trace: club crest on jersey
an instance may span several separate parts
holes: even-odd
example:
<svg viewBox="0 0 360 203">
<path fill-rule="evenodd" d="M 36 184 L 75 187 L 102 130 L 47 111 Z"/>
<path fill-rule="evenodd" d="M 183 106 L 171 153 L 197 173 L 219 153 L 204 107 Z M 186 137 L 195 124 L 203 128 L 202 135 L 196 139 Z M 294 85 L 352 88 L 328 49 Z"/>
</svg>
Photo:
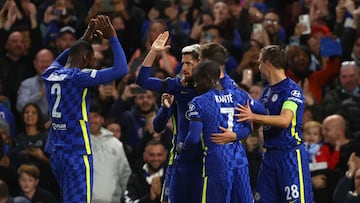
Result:
<svg viewBox="0 0 360 203">
<path fill-rule="evenodd" d="M 298 90 L 292 90 L 291 93 L 292 96 L 297 97 L 301 97 L 301 92 Z"/>
<path fill-rule="evenodd" d="M 191 116 L 193 115 L 197 115 L 199 113 L 195 111 L 195 105 L 193 104 L 188 104 L 189 107 L 185 114 L 186 119 L 189 120 L 190 120 Z"/>
<path fill-rule="evenodd" d="M 271 99 L 272 102 L 275 102 L 278 98 L 278 94 L 274 94 Z"/>
</svg>

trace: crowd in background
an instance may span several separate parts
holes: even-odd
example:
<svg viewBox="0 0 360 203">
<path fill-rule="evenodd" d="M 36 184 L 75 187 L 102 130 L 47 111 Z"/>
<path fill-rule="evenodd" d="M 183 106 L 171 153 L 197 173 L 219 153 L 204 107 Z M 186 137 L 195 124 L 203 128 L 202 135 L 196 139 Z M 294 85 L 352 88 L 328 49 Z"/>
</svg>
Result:
<svg viewBox="0 0 360 203">
<path fill-rule="evenodd" d="M 354 0 L 187 0 L 46 0 L 0 0 L 0 118 L 0 134 L 5 147 L 0 160 L 0 177 L 7 185 L 10 196 L 24 195 L 31 199 L 32 194 L 22 182 L 27 178 L 34 179 L 33 187 L 46 191 L 41 193 L 44 198 L 55 198 L 60 201 L 59 189 L 50 168 L 48 155 L 43 151 L 51 123 L 49 119 L 44 87 L 40 75 L 60 53 L 71 46 L 82 34 L 91 18 L 99 14 L 105 14 L 110 17 L 126 55 L 129 73 L 120 80 L 91 89 L 92 101 L 97 107 L 95 111 L 100 117 L 96 124 L 108 129 L 121 142 L 129 168 L 125 165 L 126 176 L 122 177 L 121 192 L 126 194 L 123 201 L 129 201 L 126 183 L 131 174 L 142 170 L 143 162 L 151 160 L 145 153 L 149 141 L 159 140 L 168 151 L 171 147 L 172 123 L 161 134 L 154 131 L 153 120 L 161 103 L 159 94 L 140 88 L 135 82 L 138 69 L 156 37 L 165 31 L 169 30 L 171 48 L 156 59 L 152 75 L 159 78 L 176 77 L 181 66 L 181 49 L 192 44 L 220 43 L 228 50 L 228 58 L 225 65 L 226 71 L 240 87 L 248 91 L 253 98 L 258 98 L 264 84 L 258 69 L 259 50 L 266 45 L 277 44 L 285 48 L 288 58 L 287 75 L 301 86 L 306 97 L 306 106 L 303 120 L 305 145 L 308 149 L 315 203 L 337 203 L 344 199 L 348 202 L 359 201 L 360 187 L 360 130 L 360 36 L 358 32 L 360 15 L 360 1 Z M 254 187 L 263 151 L 261 130 L 257 130 L 244 140 L 248 156 L 252 187 Z M 101 69 L 111 66 L 114 59 L 108 41 L 98 38 L 92 44 L 96 55 L 91 68 Z M 165 167 L 166 160 L 161 159 L 161 164 Z M 157 184 L 156 191 L 160 188 Z"/>
</svg>

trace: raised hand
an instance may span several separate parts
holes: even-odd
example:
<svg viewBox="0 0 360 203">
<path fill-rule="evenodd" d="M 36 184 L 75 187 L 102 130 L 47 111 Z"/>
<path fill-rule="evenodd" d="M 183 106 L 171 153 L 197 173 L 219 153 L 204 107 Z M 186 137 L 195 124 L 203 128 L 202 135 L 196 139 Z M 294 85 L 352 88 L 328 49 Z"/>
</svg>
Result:
<svg viewBox="0 0 360 203">
<path fill-rule="evenodd" d="M 97 33 L 101 35 L 104 39 L 109 39 L 114 36 L 117 36 L 116 33 L 115 29 L 112 24 L 108 16 L 100 15 L 98 17 L 97 15 L 98 25 L 98 29 Z"/>
<path fill-rule="evenodd" d="M 89 41 L 90 43 L 93 38 L 97 28 L 98 20 L 93 18 L 94 19 L 91 19 L 82 37 L 80 38 L 84 40 Z"/>
<path fill-rule="evenodd" d="M 170 108 L 170 107 L 174 100 L 174 96 L 170 94 L 166 93 L 165 93 L 163 94 L 162 94 L 161 98 L 161 102 L 162 106 L 164 106 L 166 108 Z"/>
<path fill-rule="evenodd" d="M 169 33 L 170 32 L 166 31 L 162 33 L 158 35 L 158 36 L 154 42 L 153 43 L 151 47 L 151 51 L 155 51 L 158 52 L 163 51 L 170 48 L 170 45 L 166 45 L 167 42 L 169 37 Z"/>
</svg>

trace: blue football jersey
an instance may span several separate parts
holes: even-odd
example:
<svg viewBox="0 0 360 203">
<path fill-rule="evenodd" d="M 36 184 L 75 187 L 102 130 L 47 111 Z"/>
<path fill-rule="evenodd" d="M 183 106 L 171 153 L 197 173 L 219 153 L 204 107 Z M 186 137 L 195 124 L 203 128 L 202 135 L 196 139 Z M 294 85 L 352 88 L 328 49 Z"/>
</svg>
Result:
<svg viewBox="0 0 360 203">
<path fill-rule="evenodd" d="M 301 89 L 295 82 L 288 78 L 274 85 L 268 85 L 264 88 L 262 96 L 261 95 L 260 100 L 264 105 L 269 115 L 280 115 L 282 109 L 285 108 L 293 111 L 294 115 L 293 120 L 287 128 L 280 128 L 272 126 L 265 125 L 263 126 L 264 140 L 264 148 L 283 149 L 291 149 L 298 145 L 302 144 L 302 120 L 304 109 L 304 96 Z"/>
<path fill-rule="evenodd" d="M 244 167 L 248 164 L 245 152 L 240 142 L 224 145 L 214 143 L 210 139 L 212 133 L 220 132 L 219 126 L 222 126 L 233 131 L 246 131 L 248 136 L 251 132 L 251 124 L 248 122 L 237 122 L 234 116 L 236 107 L 238 103 L 244 105 L 246 104 L 247 100 L 251 99 L 246 92 L 234 89 L 227 89 L 223 90 L 212 90 L 202 95 L 195 97 L 189 105 L 189 117 L 191 118 L 190 131 L 184 145 L 185 151 L 198 142 L 202 143 L 203 154 L 205 158 L 204 163 L 205 170 L 203 175 L 217 173 L 223 173 L 228 170 L 231 170 L 237 167 Z M 201 123 L 201 127 L 197 126 Z"/>
<path fill-rule="evenodd" d="M 49 135 L 45 149 L 46 152 L 51 153 L 55 151 L 62 151 L 63 153 L 84 154 L 91 154 L 91 144 L 88 127 L 88 117 L 90 96 L 88 87 L 91 87 L 117 79 L 123 76 L 127 73 L 127 65 L 125 55 L 117 37 L 114 37 L 109 40 L 114 54 L 114 66 L 100 70 L 91 69 L 65 68 L 62 63 L 66 61 L 69 51 L 68 49 L 60 55 L 42 75 L 42 79 L 45 85 L 46 95 L 49 105 L 49 113 L 52 122 Z"/>
</svg>

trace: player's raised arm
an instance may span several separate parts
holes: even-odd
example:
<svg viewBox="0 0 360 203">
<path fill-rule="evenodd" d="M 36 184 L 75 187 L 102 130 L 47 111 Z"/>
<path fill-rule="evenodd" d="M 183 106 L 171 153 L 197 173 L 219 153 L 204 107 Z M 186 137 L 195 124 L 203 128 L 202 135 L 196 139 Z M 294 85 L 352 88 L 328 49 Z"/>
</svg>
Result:
<svg viewBox="0 0 360 203">
<path fill-rule="evenodd" d="M 139 72 L 136 81 L 137 85 L 138 83 L 141 87 L 154 91 L 158 91 L 158 92 L 162 90 L 163 82 L 163 81 L 157 78 L 151 77 L 150 79 L 151 65 L 152 67 L 154 61 L 159 54 L 163 51 L 170 48 L 170 45 L 166 45 L 167 42 L 169 37 L 169 33 L 167 30 L 166 32 L 159 34 L 155 41 L 153 43 L 149 52 L 146 56 L 142 63 L 142 65 Z"/>
<path fill-rule="evenodd" d="M 98 22 L 98 26 L 97 27 L 98 31 L 97 33 L 101 35 L 104 39 L 109 39 L 109 42 L 113 52 L 114 58 L 113 66 L 99 71 L 99 75 L 98 79 L 102 81 L 103 82 L 107 82 L 118 78 L 123 76 L 128 73 L 127 63 L 124 51 L 117 37 L 116 32 L 108 16 L 99 15 L 97 18 Z"/>
</svg>

